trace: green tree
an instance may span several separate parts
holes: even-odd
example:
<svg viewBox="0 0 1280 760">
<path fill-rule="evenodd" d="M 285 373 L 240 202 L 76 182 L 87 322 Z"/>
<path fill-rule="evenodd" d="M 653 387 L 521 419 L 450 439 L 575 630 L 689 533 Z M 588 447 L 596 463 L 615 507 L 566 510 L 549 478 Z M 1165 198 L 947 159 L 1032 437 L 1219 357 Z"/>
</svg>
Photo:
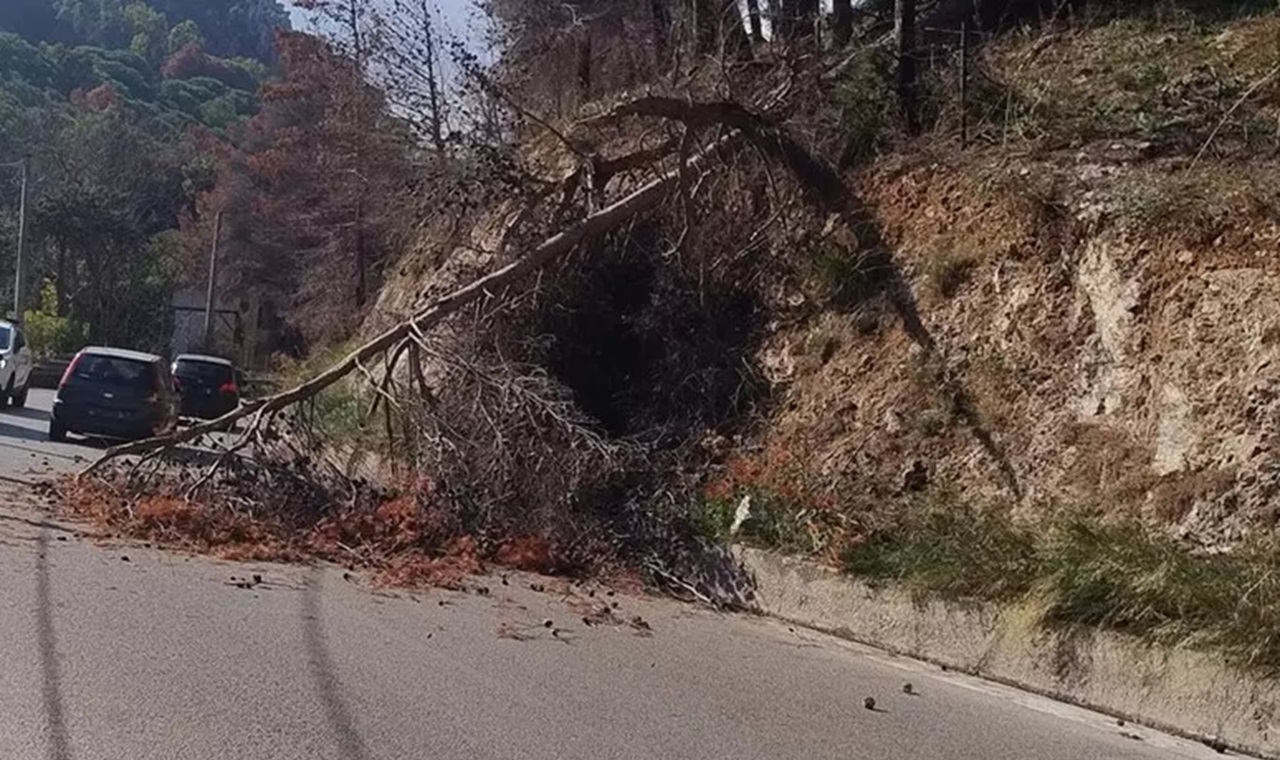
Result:
<svg viewBox="0 0 1280 760">
<path fill-rule="evenodd" d="M 123 17 L 131 33 L 130 50 L 154 65 L 158 64 L 167 52 L 169 33 L 168 22 L 164 15 L 145 3 L 134 1 L 123 10 Z"/>
<path fill-rule="evenodd" d="M 123 0 L 55 0 L 54 4 L 59 20 L 67 24 L 82 41 L 106 47 L 123 47 L 129 42 L 128 24 L 125 22 Z"/>
<path fill-rule="evenodd" d="M 167 43 L 167 53 L 171 55 L 189 45 L 194 45 L 198 47 L 204 47 L 205 39 L 198 24 L 192 20 L 188 19 L 180 22 L 170 30 Z"/>
</svg>

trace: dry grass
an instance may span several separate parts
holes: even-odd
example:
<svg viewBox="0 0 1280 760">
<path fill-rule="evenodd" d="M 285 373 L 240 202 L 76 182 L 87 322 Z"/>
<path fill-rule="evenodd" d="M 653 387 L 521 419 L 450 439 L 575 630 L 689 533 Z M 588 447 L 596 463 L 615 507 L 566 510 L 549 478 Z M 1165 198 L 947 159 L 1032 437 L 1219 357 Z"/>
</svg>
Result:
<svg viewBox="0 0 1280 760">
<path fill-rule="evenodd" d="M 1190 147 L 1202 142 L 1232 107 L 1233 103 L 1274 66 L 1280 47 L 1280 22 L 1273 16 L 1263 16 L 1210 24 L 1193 18 L 1121 18 L 1105 24 L 1045 34 L 1041 31 L 1002 39 L 991 47 L 987 62 L 994 76 L 1007 87 L 1009 100 L 1027 106 L 1010 112 L 1003 135 L 1030 133 L 1068 144 L 1121 137 L 1140 137 Z M 1280 81 L 1260 86 L 1217 132 L 1223 149 L 1275 142 L 1274 120 L 1280 101 Z"/>
</svg>

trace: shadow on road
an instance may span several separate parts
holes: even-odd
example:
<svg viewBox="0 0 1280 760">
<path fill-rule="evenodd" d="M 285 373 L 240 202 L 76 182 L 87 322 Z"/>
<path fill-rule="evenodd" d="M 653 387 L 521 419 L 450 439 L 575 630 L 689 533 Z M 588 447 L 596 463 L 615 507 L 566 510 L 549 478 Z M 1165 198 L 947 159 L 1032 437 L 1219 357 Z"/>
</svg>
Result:
<svg viewBox="0 0 1280 760">
<path fill-rule="evenodd" d="M 311 677 L 337 742 L 340 757 L 344 760 L 366 760 L 370 757 L 350 708 L 341 693 L 341 687 L 329 651 L 320 608 L 320 595 L 322 583 L 322 571 L 314 567 L 310 572 L 303 595 L 302 619 L 304 642 Z"/>
<path fill-rule="evenodd" d="M 17 439 L 28 441 L 38 441 L 43 442 L 48 440 L 47 431 L 42 429 L 34 429 L 17 425 L 11 424 L 5 421 L 4 415 L 0 415 L 0 438 Z"/>
<path fill-rule="evenodd" d="M 37 632 L 42 680 L 42 693 L 48 739 L 48 757 L 52 760 L 68 760 L 72 757 L 70 741 L 64 717 L 60 670 L 57 658 L 56 638 L 53 620 L 53 603 L 51 594 L 47 554 L 49 546 L 49 529 L 42 526 L 38 536 L 37 579 L 36 591 L 37 595 Z"/>
<path fill-rule="evenodd" d="M 28 407 L 22 408 L 11 408 L 7 409 L 3 412 L 3 416 L 13 417 L 40 422 L 48 422 L 50 418 L 50 413 L 46 410 Z"/>
</svg>

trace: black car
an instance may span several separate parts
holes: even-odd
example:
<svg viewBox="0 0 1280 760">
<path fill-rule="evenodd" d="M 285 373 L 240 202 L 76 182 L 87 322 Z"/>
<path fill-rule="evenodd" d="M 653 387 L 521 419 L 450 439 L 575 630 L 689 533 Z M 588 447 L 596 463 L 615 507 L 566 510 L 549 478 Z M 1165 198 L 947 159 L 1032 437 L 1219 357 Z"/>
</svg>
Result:
<svg viewBox="0 0 1280 760">
<path fill-rule="evenodd" d="M 237 409 L 240 403 L 239 375 L 231 361 L 219 357 L 195 354 L 183 354 L 176 358 L 172 366 L 173 382 L 181 398 L 181 416 L 208 420 L 217 418 Z"/>
<path fill-rule="evenodd" d="M 164 360 L 157 355 L 115 348 L 89 347 L 79 352 L 70 363 L 58 387 L 49 428 L 49 439 L 62 442 L 69 433 L 124 439 L 139 439 L 170 431 L 176 423 L 176 398 Z"/>
</svg>

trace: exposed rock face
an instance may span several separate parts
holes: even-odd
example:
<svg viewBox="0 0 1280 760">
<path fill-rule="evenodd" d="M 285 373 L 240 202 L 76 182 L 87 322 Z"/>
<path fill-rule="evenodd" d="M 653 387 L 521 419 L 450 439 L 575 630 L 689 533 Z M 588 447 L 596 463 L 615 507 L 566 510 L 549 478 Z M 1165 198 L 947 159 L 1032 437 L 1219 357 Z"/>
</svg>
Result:
<svg viewBox="0 0 1280 760">
<path fill-rule="evenodd" d="M 1124 186 L 1136 170 L 1123 162 L 1115 166 L 1007 168 L 1013 177 L 1059 172 L 1058 208 L 1037 207 L 1012 191 L 984 195 L 967 182 L 964 168 L 928 166 L 877 175 L 863 181 L 864 196 L 873 204 L 913 290 L 920 316 L 941 357 L 925 361 L 921 347 L 890 317 L 871 336 L 856 327 L 863 315 L 827 314 L 792 331 L 780 330 L 765 351 L 787 398 L 769 435 L 776 445 L 807 452 L 816 477 L 842 482 L 841 492 L 883 497 L 903 490 L 905 471 L 928 471 L 929 482 L 973 500 L 1085 506 L 1142 516 L 1189 540 L 1220 548 L 1272 524 L 1280 503 L 1280 249 L 1274 224 L 1239 219 L 1240 230 L 1204 241 L 1142 225 L 1121 215 Z M 964 284 L 945 297 L 930 286 L 940 262 L 965 261 Z M 811 361 L 806 345 L 838 346 L 820 361 Z M 972 414 L 957 414 L 955 388 L 971 401 Z M 1011 472 L 1021 495 L 1008 486 Z"/>
</svg>

